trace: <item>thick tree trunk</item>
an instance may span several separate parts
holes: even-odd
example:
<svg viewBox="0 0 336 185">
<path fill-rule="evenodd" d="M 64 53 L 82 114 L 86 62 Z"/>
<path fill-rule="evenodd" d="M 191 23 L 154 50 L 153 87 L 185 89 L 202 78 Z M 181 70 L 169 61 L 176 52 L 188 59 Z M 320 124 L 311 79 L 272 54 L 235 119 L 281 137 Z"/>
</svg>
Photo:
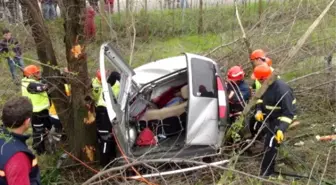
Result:
<svg viewBox="0 0 336 185">
<path fill-rule="evenodd" d="M 67 130 L 70 148 L 77 157 L 84 160 L 94 160 L 91 155 L 92 150 L 86 150 L 89 148 L 94 148 L 96 139 L 96 129 L 95 124 L 85 124 L 83 119 L 87 116 L 87 112 L 85 99 L 90 93 L 90 80 L 88 77 L 88 72 L 86 54 L 83 52 L 77 59 L 71 51 L 75 45 L 80 44 L 83 46 L 85 39 L 83 36 L 83 27 L 85 8 L 85 0 L 63 0 L 66 14 L 63 15 L 64 21 L 65 36 L 64 40 L 66 48 L 66 56 L 69 70 L 72 72 L 77 74 L 74 78 L 70 80 L 71 88 L 71 98 L 70 119 L 72 122 L 68 124 Z"/>
<path fill-rule="evenodd" d="M 38 5 L 38 1 L 26 0 L 20 0 L 21 5 L 23 9 L 25 9 L 28 16 L 28 22 L 31 27 L 32 31 L 32 35 L 36 44 L 36 49 L 39 61 L 43 63 L 43 76 L 51 85 L 54 90 L 50 92 L 52 99 L 59 100 L 54 102 L 56 108 L 60 114 L 59 117 L 63 123 L 67 123 L 67 119 L 66 112 L 61 110 L 66 110 L 68 106 L 68 101 L 65 95 L 64 86 L 64 79 L 54 77 L 60 76 L 60 71 L 52 68 L 51 66 L 57 66 L 57 62 L 51 40 L 50 36 L 44 23 L 42 15 Z"/>
<path fill-rule="evenodd" d="M 85 56 L 79 59 L 72 57 L 71 49 L 75 44 L 77 35 L 83 35 L 83 27 L 80 20 L 80 17 L 85 6 L 85 0 L 66 0 L 61 3 L 66 8 L 62 11 L 67 13 L 62 14 L 65 18 L 65 30 L 66 34 L 65 38 L 68 66 L 70 71 L 77 74 L 70 81 L 72 94 L 70 103 L 65 95 L 64 86 L 64 79 L 59 78 L 55 78 L 55 76 L 60 76 L 59 70 L 51 68 L 53 66 L 57 66 L 57 62 L 50 37 L 46 27 L 44 23 L 42 15 L 38 5 L 37 1 L 27 0 L 20 0 L 21 5 L 26 9 L 29 15 L 29 24 L 32 30 L 32 35 L 36 44 L 36 48 L 39 60 L 43 63 L 43 76 L 51 84 L 54 89 L 51 93 L 59 117 L 66 129 L 69 140 L 70 149 L 77 156 L 82 159 L 87 159 L 87 155 L 83 151 L 85 146 L 95 146 L 95 125 L 85 125 L 83 122 L 87 114 L 84 99 L 89 93 L 88 85 L 90 82 L 88 78 L 87 65 Z M 80 42 L 82 39 L 80 36 Z"/>
</svg>

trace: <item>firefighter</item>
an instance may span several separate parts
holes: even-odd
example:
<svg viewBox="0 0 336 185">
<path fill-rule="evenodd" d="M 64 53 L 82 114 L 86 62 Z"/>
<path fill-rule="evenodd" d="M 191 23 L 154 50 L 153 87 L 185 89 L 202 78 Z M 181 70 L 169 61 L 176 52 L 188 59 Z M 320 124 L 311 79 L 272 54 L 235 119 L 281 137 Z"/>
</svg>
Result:
<svg viewBox="0 0 336 185">
<path fill-rule="evenodd" d="M 227 75 L 228 83 L 228 87 L 227 87 L 229 95 L 230 121 L 232 123 L 234 123 L 236 119 L 241 113 L 243 110 L 245 106 L 244 104 L 248 101 L 251 95 L 250 90 L 248 85 L 244 80 L 244 76 L 245 74 L 241 66 L 232 66 L 228 71 Z"/>
<path fill-rule="evenodd" d="M 270 66 L 272 71 L 275 70 L 271 67 L 272 63 L 272 60 L 268 57 L 266 57 L 266 55 L 264 51 L 260 49 L 257 49 L 252 52 L 250 56 L 250 59 L 252 63 L 254 69 L 257 66 L 262 65 L 266 65 Z M 253 80 L 254 80 L 254 84 L 252 85 L 253 93 L 254 93 L 261 87 L 261 83 L 256 79 L 255 78 L 253 73 L 251 76 L 252 81 Z"/>
<path fill-rule="evenodd" d="M 44 138 L 46 133 L 46 127 L 49 131 L 52 127 L 49 117 L 49 113 L 50 103 L 49 98 L 47 93 L 48 85 L 41 82 L 41 75 L 39 67 L 34 65 L 30 65 L 24 68 L 24 77 L 21 82 L 22 84 L 22 96 L 28 97 L 31 101 L 33 106 L 32 122 L 33 132 L 33 148 L 37 153 L 39 155 L 45 152 Z"/>
<path fill-rule="evenodd" d="M 264 176 L 268 176 L 274 173 L 274 169 L 277 152 L 277 147 L 283 142 L 284 138 L 284 134 L 289 126 L 293 121 L 296 110 L 295 104 L 296 100 L 293 94 L 292 90 L 286 83 L 279 79 L 276 79 L 268 88 L 261 98 L 257 102 L 256 108 L 257 110 L 255 117 L 262 121 L 264 120 L 264 113 L 267 117 L 265 131 L 266 135 L 264 145 L 264 155 L 261 166 L 261 171 L 260 175 Z M 258 81 L 262 83 L 271 76 L 272 72 L 271 68 L 266 65 L 260 65 L 254 68 L 254 75 Z"/>
<path fill-rule="evenodd" d="M 106 105 L 103 95 L 101 79 L 101 72 L 97 69 L 96 76 L 92 81 L 92 93 L 95 104 L 96 120 L 98 136 L 98 140 L 100 151 L 100 165 L 105 166 L 112 160 L 116 157 L 116 145 L 112 133 L 112 125 L 108 116 Z M 108 81 L 110 85 L 113 82 L 112 90 L 116 97 L 119 92 L 119 84 L 120 76 L 115 72 L 109 76 Z"/>
<path fill-rule="evenodd" d="M 250 56 L 250 59 L 253 65 L 253 68 L 257 67 L 255 66 L 263 65 L 270 66 L 272 72 L 274 70 L 271 66 L 272 64 L 272 60 L 268 57 L 266 57 L 266 53 L 261 49 L 257 49 L 252 52 Z M 254 137 L 257 133 L 262 124 L 261 118 L 259 117 L 252 116 L 249 123 L 249 127 L 251 134 L 252 137 Z M 252 72 L 251 79 L 254 80 L 254 81 L 252 85 L 252 94 L 253 96 L 256 92 L 258 90 L 261 88 L 261 84 L 259 80 L 256 79 L 253 73 Z M 262 133 L 257 136 L 257 140 L 261 140 L 264 133 Z M 254 112 L 254 116 L 256 113 L 257 112 Z"/>
</svg>

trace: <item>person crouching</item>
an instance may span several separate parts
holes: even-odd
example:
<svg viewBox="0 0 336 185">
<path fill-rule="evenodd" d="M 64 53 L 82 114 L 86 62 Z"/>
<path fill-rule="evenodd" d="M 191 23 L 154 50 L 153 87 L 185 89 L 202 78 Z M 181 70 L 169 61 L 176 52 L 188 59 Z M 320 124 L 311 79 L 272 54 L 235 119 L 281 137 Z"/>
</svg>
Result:
<svg viewBox="0 0 336 185">
<path fill-rule="evenodd" d="M 245 74 L 243 70 L 240 66 L 234 66 L 229 69 L 229 70 L 227 74 L 228 84 L 229 103 L 230 119 L 231 124 L 235 122 L 237 118 L 242 112 L 246 103 L 249 99 L 251 97 L 251 93 L 248 85 L 244 80 L 244 76 Z"/>
</svg>

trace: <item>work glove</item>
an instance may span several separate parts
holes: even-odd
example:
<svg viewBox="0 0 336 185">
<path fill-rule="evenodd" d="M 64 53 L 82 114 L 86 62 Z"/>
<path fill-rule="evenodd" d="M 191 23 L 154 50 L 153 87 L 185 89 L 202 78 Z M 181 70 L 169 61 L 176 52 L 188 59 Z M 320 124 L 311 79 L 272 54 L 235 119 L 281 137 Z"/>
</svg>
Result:
<svg viewBox="0 0 336 185">
<path fill-rule="evenodd" d="M 262 111 L 258 110 L 260 111 L 257 111 L 255 115 L 255 119 L 259 122 L 260 122 L 264 120 L 264 117 Z"/>
<path fill-rule="evenodd" d="M 284 134 L 282 130 L 277 130 L 276 132 L 275 139 L 277 140 L 278 144 L 281 144 L 284 139 Z"/>
</svg>

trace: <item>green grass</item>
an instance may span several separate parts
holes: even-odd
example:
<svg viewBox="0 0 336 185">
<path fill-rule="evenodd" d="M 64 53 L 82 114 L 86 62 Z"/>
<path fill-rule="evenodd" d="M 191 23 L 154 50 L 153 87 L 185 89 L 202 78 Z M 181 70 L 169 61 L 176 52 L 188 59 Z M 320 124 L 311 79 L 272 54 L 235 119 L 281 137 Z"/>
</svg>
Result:
<svg viewBox="0 0 336 185">
<path fill-rule="evenodd" d="M 180 55 L 184 52 L 194 53 L 198 53 L 200 54 L 205 52 L 221 44 L 223 40 L 220 35 L 212 34 L 206 34 L 202 35 L 186 35 L 173 38 L 165 39 L 151 39 L 151 41 L 143 44 L 140 44 L 137 48 L 136 52 L 134 54 L 134 61 L 132 67 L 136 67 L 147 62 L 168 57 Z"/>
<path fill-rule="evenodd" d="M 220 45 L 234 40 L 242 35 L 235 18 L 232 5 L 226 7 L 206 9 L 204 13 L 204 34 L 197 35 L 198 17 L 198 10 L 186 10 L 183 23 L 181 10 L 152 11 L 148 13 L 148 20 L 142 11 L 135 15 L 137 35 L 133 59 L 132 67 L 136 67 L 150 61 L 178 55 L 184 52 L 203 54 Z M 281 12 L 274 17 L 268 19 L 252 33 L 248 33 L 253 49 L 260 47 L 269 50 L 275 66 L 281 68 L 285 68 L 286 73 L 282 74 L 281 78 L 287 81 L 318 70 L 323 64 L 323 58 L 336 40 L 336 18 L 334 13 L 329 13 L 323 20 L 307 41 L 302 51 L 297 54 L 288 66 L 276 66 L 288 50 L 280 50 L 286 47 L 291 48 L 312 23 L 324 7 L 323 3 L 318 6 L 307 6 L 303 4 L 303 10 L 307 9 L 312 12 L 302 12 L 302 14 L 311 14 L 298 17 L 286 44 L 286 40 L 293 17 L 298 2 L 281 5 L 272 2 L 272 7 L 264 11 Z M 301 111 L 299 116 L 302 126 L 285 134 L 287 138 L 292 138 L 300 134 L 313 132 L 313 136 L 293 140 L 287 144 L 288 146 L 282 149 L 281 155 L 284 159 L 285 170 L 291 170 L 289 161 L 295 161 L 293 154 L 303 158 L 311 169 L 317 155 L 321 155 L 321 161 L 317 170 L 321 170 L 326 159 L 326 149 L 330 148 L 330 143 L 316 142 L 314 136 L 318 134 L 329 134 L 333 113 L 326 111 L 326 103 L 319 100 L 315 102 L 309 107 Z M 62 24 L 61 19 L 47 23 L 59 63 L 64 66 L 66 62 L 65 59 L 63 39 L 64 33 Z M 39 163 L 41 167 L 43 183 L 48 184 L 59 181 L 62 173 L 55 169 L 57 155 L 39 157 Z M 97 35 L 98 41 L 88 46 L 88 65 L 91 72 L 95 71 L 97 67 L 98 49 L 102 42 L 111 39 L 104 25 L 100 26 L 99 16 L 96 21 L 98 31 Z M 112 15 L 113 25 L 121 44 L 121 51 L 124 57 L 128 62 L 130 54 L 129 40 L 126 36 L 126 26 L 127 22 L 123 13 L 120 20 L 118 14 Z M 218 50 L 215 56 L 229 56 L 223 61 L 229 65 L 245 63 L 248 57 L 244 44 L 239 42 L 239 47 L 225 48 Z M 244 8 L 240 7 L 243 24 L 247 31 L 258 21 L 257 5 L 252 3 Z M 37 59 L 35 48 L 28 44 L 24 55 L 29 58 Z M 308 104 L 306 102 L 317 100 L 315 97 L 298 97 L 298 105 Z M 307 173 L 306 169 L 297 162 L 292 165 L 299 173 Z M 143 37 L 146 23 L 149 27 L 149 37 L 147 41 Z M 3 63 L 1 69 L 6 71 L 6 75 L 0 79 L 9 78 L 7 65 Z M 18 36 L 30 36 L 22 29 L 16 29 Z M 300 148 L 292 145 L 301 140 L 305 141 L 305 146 Z M 12 96 L 8 94 L 1 97 L 1 101 Z M 257 180 L 250 180 L 250 184 L 258 184 Z M 105 30 L 102 37 L 98 36 L 101 30 Z M 33 39 L 28 37 L 29 43 L 33 43 Z M 256 165 L 251 167 L 259 168 L 259 161 Z M 281 25 L 281 21 L 287 24 Z M 286 22 L 286 18 L 291 20 Z M 315 173 L 321 174 L 321 171 Z M 318 62 L 319 66 L 315 67 Z"/>
</svg>

